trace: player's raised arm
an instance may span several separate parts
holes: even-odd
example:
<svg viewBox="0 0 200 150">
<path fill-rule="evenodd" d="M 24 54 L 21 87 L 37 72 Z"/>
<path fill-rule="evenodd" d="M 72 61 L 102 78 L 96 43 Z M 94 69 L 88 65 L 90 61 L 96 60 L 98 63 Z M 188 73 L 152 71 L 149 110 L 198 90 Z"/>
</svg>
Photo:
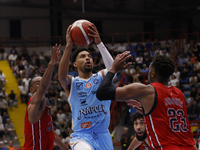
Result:
<svg viewBox="0 0 200 150">
<path fill-rule="evenodd" d="M 107 70 L 109 70 L 113 62 L 113 58 L 112 57 L 105 46 L 101 40 L 100 36 L 96 27 L 94 24 L 91 24 L 89 29 L 87 29 L 91 32 L 88 35 L 94 38 L 94 40 L 100 52 L 103 59 L 104 63 L 106 67 L 106 69 L 103 74 L 105 75 L 107 72 Z"/>
<path fill-rule="evenodd" d="M 70 55 L 73 44 L 73 42 L 71 36 L 71 28 L 72 26 L 70 25 L 67 30 L 66 37 L 66 45 L 65 50 L 62 57 L 59 65 L 58 74 L 58 78 L 63 88 L 66 89 L 71 82 L 71 78 L 72 78 L 69 74 L 68 76 L 69 65 L 70 59 Z"/>
<path fill-rule="evenodd" d="M 45 72 L 41 80 L 41 77 L 36 77 L 31 80 L 33 81 L 30 81 L 30 89 L 32 93 L 34 93 L 32 98 L 28 107 L 28 118 L 30 122 L 30 123 L 34 123 L 38 121 L 42 115 L 43 111 L 44 110 L 46 106 L 45 97 L 46 92 L 49 87 L 52 76 L 53 68 L 54 70 L 54 65 L 59 61 L 60 57 L 60 44 L 58 47 L 57 43 L 53 48 L 53 51 L 51 51 L 51 59 Z M 35 84 L 32 83 L 34 82 Z"/>
</svg>

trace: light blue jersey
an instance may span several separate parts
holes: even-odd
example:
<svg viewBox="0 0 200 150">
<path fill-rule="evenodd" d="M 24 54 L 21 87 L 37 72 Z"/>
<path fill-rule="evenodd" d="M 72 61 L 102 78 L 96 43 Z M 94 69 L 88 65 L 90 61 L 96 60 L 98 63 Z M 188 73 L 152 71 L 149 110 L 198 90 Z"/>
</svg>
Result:
<svg viewBox="0 0 200 150">
<path fill-rule="evenodd" d="M 73 129 L 74 133 L 71 134 L 72 139 L 70 141 L 70 145 L 72 146 L 72 150 L 74 149 L 73 147 L 78 141 L 82 140 L 88 143 L 92 146 L 93 150 L 113 150 L 113 145 L 110 134 L 108 129 L 110 121 L 110 107 L 111 101 L 99 101 L 96 96 L 96 92 L 99 86 L 102 81 L 102 76 L 101 72 L 99 72 L 95 74 L 89 79 L 87 81 L 78 77 L 72 78 L 70 93 L 69 98 L 69 102 L 71 106 L 72 112 L 72 121 Z"/>
<path fill-rule="evenodd" d="M 99 101 L 96 96 L 96 92 L 102 81 L 102 76 L 101 72 L 99 72 L 95 74 L 89 79 L 87 81 L 78 77 L 72 78 L 69 98 L 69 102 L 71 106 L 72 112 L 72 119 L 73 131 L 87 131 L 95 129 L 96 130 L 107 130 L 109 126 L 110 120 L 110 107 L 111 101 Z"/>
</svg>

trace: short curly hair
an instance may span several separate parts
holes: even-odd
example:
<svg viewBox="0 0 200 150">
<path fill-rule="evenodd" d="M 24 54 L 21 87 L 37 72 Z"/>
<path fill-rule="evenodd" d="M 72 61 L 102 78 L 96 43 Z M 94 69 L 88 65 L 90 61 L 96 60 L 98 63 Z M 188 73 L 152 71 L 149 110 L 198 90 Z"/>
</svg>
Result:
<svg viewBox="0 0 200 150">
<path fill-rule="evenodd" d="M 138 119 L 144 118 L 143 117 L 143 115 L 137 111 L 138 112 L 133 113 L 130 118 L 131 118 L 132 123 L 133 123 Z"/>
<path fill-rule="evenodd" d="M 72 54 L 71 61 L 73 64 L 75 62 L 77 57 L 80 52 L 85 51 L 89 52 L 91 55 L 91 53 L 88 49 L 84 48 L 78 48 L 80 49 L 76 49 Z"/>
<path fill-rule="evenodd" d="M 169 75 L 172 75 L 175 69 L 175 64 L 173 60 L 169 57 L 165 55 L 158 55 L 153 59 L 152 66 L 154 67 L 155 71 L 158 71 L 158 74 L 164 78 L 167 79 L 171 76 Z"/>
</svg>

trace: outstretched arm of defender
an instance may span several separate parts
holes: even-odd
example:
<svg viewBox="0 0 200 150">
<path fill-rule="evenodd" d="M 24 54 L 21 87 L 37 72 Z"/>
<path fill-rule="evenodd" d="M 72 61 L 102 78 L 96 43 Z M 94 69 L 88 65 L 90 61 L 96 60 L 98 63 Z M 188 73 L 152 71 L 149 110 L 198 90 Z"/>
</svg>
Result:
<svg viewBox="0 0 200 150">
<path fill-rule="evenodd" d="M 49 87 L 52 76 L 52 71 L 53 73 L 54 66 L 58 61 L 60 58 L 60 44 L 58 47 L 57 43 L 53 48 L 53 51 L 51 51 L 51 61 L 50 61 L 46 70 L 41 80 L 38 84 L 39 84 L 39 86 L 36 92 L 34 93 L 30 103 L 28 107 L 28 118 L 30 122 L 30 123 L 34 123 L 38 121 L 42 115 L 43 111 L 44 110 L 46 105 L 44 106 L 41 104 L 47 104 L 44 102 L 45 94 L 46 92 Z"/>
<path fill-rule="evenodd" d="M 115 87 L 111 84 L 112 78 L 113 78 L 115 73 L 122 70 L 126 68 L 130 63 L 124 64 L 130 57 L 130 52 L 127 51 L 121 54 L 118 54 L 113 63 L 111 68 L 103 80 L 97 91 L 97 93 L 96 95 L 99 100 L 113 100 L 126 101 L 130 99 L 135 99 L 141 102 L 143 106 L 146 111 L 145 113 L 148 113 L 152 107 L 154 101 L 151 101 L 155 95 L 155 91 L 152 85 L 146 85 L 139 83 L 134 83 L 127 85 L 123 87 Z"/>
<path fill-rule="evenodd" d="M 71 82 L 72 76 L 68 75 L 69 65 L 70 59 L 70 55 L 73 44 L 73 42 L 71 36 L 71 28 L 72 26 L 70 25 L 67 30 L 66 37 L 66 45 L 65 50 L 61 59 L 59 66 L 58 73 L 58 77 L 61 84 L 64 89 L 66 89 Z"/>
</svg>

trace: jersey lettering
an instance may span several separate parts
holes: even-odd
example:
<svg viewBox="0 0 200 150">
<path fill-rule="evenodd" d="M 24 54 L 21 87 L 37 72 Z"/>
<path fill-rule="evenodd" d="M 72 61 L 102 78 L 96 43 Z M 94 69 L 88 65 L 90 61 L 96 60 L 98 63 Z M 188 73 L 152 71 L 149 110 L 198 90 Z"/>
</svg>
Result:
<svg viewBox="0 0 200 150">
<path fill-rule="evenodd" d="M 105 110 L 105 106 L 103 105 L 99 106 L 93 106 L 89 107 L 79 110 L 80 114 L 79 118 L 78 116 L 79 121 L 82 117 L 82 115 L 94 114 L 92 113 L 96 112 L 94 113 L 103 112 L 104 114 L 108 114 L 107 113 Z"/>
</svg>

